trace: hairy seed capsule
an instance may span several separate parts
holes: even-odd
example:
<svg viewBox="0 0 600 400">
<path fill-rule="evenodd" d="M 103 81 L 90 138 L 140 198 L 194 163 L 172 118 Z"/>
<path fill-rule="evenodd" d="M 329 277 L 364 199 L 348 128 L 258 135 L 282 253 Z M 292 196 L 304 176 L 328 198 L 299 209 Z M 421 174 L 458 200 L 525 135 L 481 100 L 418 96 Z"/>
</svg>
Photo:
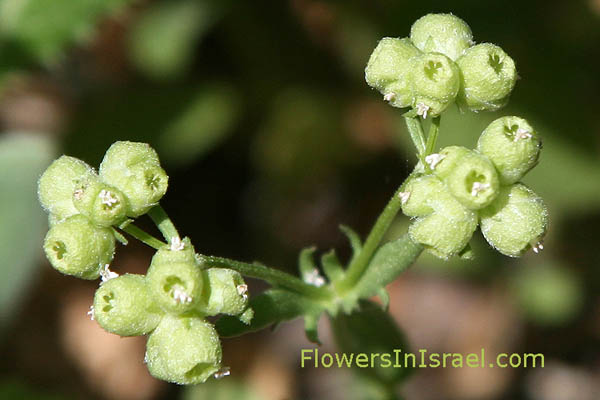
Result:
<svg viewBox="0 0 600 400">
<path fill-rule="evenodd" d="M 166 192 L 168 184 L 168 177 L 160 165 L 158 155 L 148 144 L 142 143 L 121 141 L 113 144 L 107 151 L 101 164 L 99 172 L 101 179 L 108 184 L 120 189 L 127 198 L 129 205 L 128 215 L 134 217 L 141 215 L 157 204 Z"/>
<path fill-rule="evenodd" d="M 513 116 L 507 116 L 495 120 L 486 128 L 479 139 L 477 148 L 483 154 L 488 157 L 497 169 L 501 183 L 505 185 L 514 183 L 518 181 L 530 170 L 537 164 L 541 147 L 541 142 L 538 134 L 527 121 L 521 118 Z"/>
<path fill-rule="evenodd" d="M 110 263 L 114 255 L 115 243 L 115 237 L 109 229 L 96 227 L 85 217 L 81 215 L 75 215 L 53 226 L 47 234 L 44 243 L 44 250 L 48 259 L 54 268 L 64 274 L 90 280 L 97 279 L 103 266 Z"/>
<path fill-rule="evenodd" d="M 191 310 L 195 308 L 199 302 L 203 287 L 203 280 L 201 271 L 198 265 L 194 262 L 172 262 L 164 263 L 156 262 L 153 260 L 147 274 L 147 282 L 157 304 L 167 312 L 171 313 L 180 314 Z"/>
<path fill-rule="evenodd" d="M 145 360 L 149 371 L 153 376 L 159 379 L 178 384 L 198 384 L 204 382 L 220 370 L 222 355 L 221 346 L 217 332 L 211 324 L 197 317 L 181 317 L 165 315 L 159 325 L 148 337 Z"/>
<path fill-rule="evenodd" d="M 152 264 L 186 263 L 190 263 L 192 264 L 196 263 L 195 250 L 189 238 L 187 237 L 181 240 L 177 238 L 172 238 L 171 243 L 158 250 L 152 258 Z"/>
<path fill-rule="evenodd" d="M 145 275 L 125 274 L 104 282 L 97 290 L 95 294 L 93 306 L 94 317 L 101 327 L 107 331 L 122 336 L 135 336 L 148 334 L 156 328 L 161 319 L 162 314 L 158 308 L 153 302 L 146 284 Z"/>
<path fill-rule="evenodd" d="M 402 203 L 402 210 L 405 215 L 411 217 L 424 216 L 433 213 L 437 203 L 441 199 L 445 198 L 449 195 L 448 190 L 444 183 L 434 175 L 413 175 L 406 180 L 402 187 L 402 192 L 405 193 L 405 199 Z"/>
<path fill-rule="evenodd" d="M 494 202 L 488 207 L 480 211 L 481 230 L 488 243 L 498 250 L 502 254 L 513 257 L 521 256 L 529 248 L 538 244 L 546 233 L 548 220 L 547 209 L 542 199 L 531 190 L 523 184 L 518 183 L 510 186 L 503 187 Z"/>
<path fill-rule="evenodd" d="M 411 105 L 413 99 L 411 87 L 408 77 L 408 73 L 410 68 L 410 60 L 421 53 L 412 43 L 409 39 L 405 38 L 401 39 L 387 37 L 380 40 L 377 46 L 371 55 L 365 70 L 365 79 L 370 86 L 378 90 L 383 94 L 385 99 L 394 107 L 407 107 Z"/>
<path fill-rule="evenodd" d="M 95 225 L 106 227 L 117 224 L 126 217 L 127 207 L 127 200 L 121 191 L 100 181 L 97 176 L 91 176 L 80 180 L 75 187 L 73 194 L 73 203 L 79 212 L 89 218 Z"/>
<path fill-rule="evenodd" d="M 88 177 L 93 177 L 95 174 L 92 168 L 84 162 L 76 158 L 63 155 L 52 163 L 41 176 L 38 182 L 38 197 L 43 208 L 49 212 L 55 222 L 59 221 L 79 213 L 72 202 L 73 193 L 77 182 Z"/>
<path fill-rule="evenodd" d="M 460 72 L 456 64 L 450 59 L 444 55 L 439 53 L 424 53 L 411 59 L 410 77 L 414 99 L 412 104 L 424 118 L 428 115 L 435 116 L 439 115 L 449 106 L 454 102 L 460 87 Z"/>
<path fill-rule="evenodd" d="M 203 314 L 211 316 L 219 314 L 236 315 L 242 314 L 248 308 L 248 288 L 239 272 L 228 269 L 216 268 L 210 268 L 204 272 L 205 289 L 202 295 L 202 299 L 197 307 Z"/>
<path fill-rule="evenodd" d="M 459 104 L 473 111 L 492 111 L 503 107 L 507 102 L 516 82 L 517 74 L 514 61 L 498 46 L 484 42 L 470 48 L 456 61 L 462 72 L 462 80 L 461 91 L 458 98 Z"/>
<path fill-rule="evenodd" d="M 451 14 L 429 14 L 420 18 L 412 25 L 411 29 L 410 38 L 417 48 L 424 52 L 437 52 L 445 55 L 455 62 L 463 53 L 467 49 L 473 44 L 473 38 L 471 30 L 465 21 Z"/>
</svg>

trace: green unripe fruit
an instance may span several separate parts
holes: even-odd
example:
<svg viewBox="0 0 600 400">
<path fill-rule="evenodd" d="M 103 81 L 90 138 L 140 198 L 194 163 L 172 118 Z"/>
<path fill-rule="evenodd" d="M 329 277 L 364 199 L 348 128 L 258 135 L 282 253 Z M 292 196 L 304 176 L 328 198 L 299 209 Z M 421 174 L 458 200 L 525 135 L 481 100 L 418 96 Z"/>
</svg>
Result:
<svg viewBox="0 0 600 400">
<path fill-rule="evenodd" d="M 527 121 L 521 118 L 512 116 L 506 116 L 498 119 L 492 122 L 484 131 L 478 141 L 478 150 L 483 154 L 490 159 L 498 171 L 500 182 L 505 185 L 514 183 L 518 181 L 530 170 L 537 164 L 541 147 L 541 140 L 536 132 Z"/>
<path fill-rule="evenodd" d="M 75 215 L 53 226 L 46 235 L 44 243 L 44 250 L 48 259 L 54 268 L 64 274 L 91 280 L 98 278 L 103 267 L 111 262 L 114 255 L 115 243 L 114 235 L 109 229 L 96 227 L 85 217 L 81 215 Z"/>
<path fill-rule="evenodd" d="M 152 264 L 186 263 L 196 264 L 195 250 L 188 237 L 181 240 L 177 238 L 172 238 L 171 243 L 158 250 L 152 258 Z"/>
<path fill-rule="evenodd" d="M 416 47 L 424 52 L 435 52 L 443 54 L 455 61 L 474 43 L 472 33 L 470 28 L 465 21 L 451 14 L 429 14 L 420 18 L 412 25 L 411 29 L 410 38 Z"/>
<path fill-rule="evenodd" d="M 148 337 L 145 360 L 150 374 L 159 379 L 178 384 L 198 384 L 204 382 L 220 370 L 222 355 L 221 346 L 217 332 L 211 324 L 197 317 L 180 317 L 165 315 L 159 325 Z"/>
<path fill-rule="evenodd" d="M 432 213 L 437 206 L 441 199 L 445 199 L 449 196 L 447 186 L 435 176 L 431 175 L 425 175 L 417 176 L 413 175 L 404 183 L 400 194 L 402 201 L 402 210 L 404 214 L 410 217 L 424 216 Z"/>
<path fill-rule="evenodd" d="M 148 334 L 156 328 L 162 318 L 162 314 L 154 304 L 147 288 L 144 275 L 126 274 L 104 282 L 97 290 L 94 297 L 93 310 L 94 319 L 99 323 L 102 328 L 109 332 L 124 336 L 136 336 Z"/>
<path fill-rule="evenodd" d="M 449 146 L 440 150 L 440 152 L 426 157 L 426 161 L 436 176 L 443 180 L 445 180 L 456 167 L 460 160 L 472 151 L 471 150 L 461 146 Z"/>
<path fill-rule="evenodd" d="M 55 221 L 59 221 L 79 213 L 72 202 L 72 198 L 75 187 L 78 181 L 95 175 L 93 169 L 86 163 L 76 158 L 63 155 L 52 163 L 41 176 L 38 182 L 38 195 L 40 202 L 44 209 L 50 213 Z"/>
<path fill-rule="evenodd" d="M 106 153 L 100 167 L 99 173 L 103 181 L 121 190 L 128 200 L 129 204 L 128 215 L 134 217 L 141 215 L 157 204 L 166 192 L 168 184 L 168 177 L 161 167 L 157 153 L 146 143 L 120 141 L 113 144 Z"/>
<path fill-rule="evenodd" d="M 147 279 L 148 285 L 156 303 L 164 310 L 171 313 L 180 314 L 195 308 L 200 300 L 203 286 L 203 279 L 201 270 L 195 262 L 186 262 L 158 263 L 153 260 L 147 274 Z"/>
<path fill-rule="evenodd" d="M 514 62 L 500 47 L 486 42 L 469 48 L 457 61 L 462 73 L 462 81 L 459 103 L 474 111 L 486 110 L 491 111 L 499 109 L 506 104 L 516 82 L 517 74 Z"/>
<path fill-rule="evenodd" d="M 377 46 L 371 55 L 365 70 L 365 79 L 370 86 L 380 91 L 391 105 L 401 108 L 411 106 L 413 98 L 408 78 L 408 74 L 410 67 L 410 60 L 421 53 L 412 43 L 409 39 L 405 38 L 401 39 L 387 37 L 380 40 Z"/>
<path fill-rule="evenodd" d="M 502 187 L 498 196 L 490 206 L 480 211 L 481 230 L 488 243 L 501 253 L 513 257 L 519 257 L 532 246 L 537 246 L 545 234 L 547 229 L 548 219 L 547 210 L 543 200 L 530 189 L 522 184 L 518 183 L 510 186 Z M 533 248 L 537 251 L 537 247 Z"/>
<path fill-rule="evenodd" d="M 441 207 L 429 216 L 417 218 L 411 225 L 409 229 L 409 234 L 412 240 L 425 246 L 426 250 L 438 257 L 443 259 L 447 259 L 457 254 L 465 248 L 472 236 L 477 226 L 477 215 L 463 206 L 457 201 L 449 198 L 444 201 L 439 203 Z"/>
<path fill-rule="evenodd" d="M 127 208 L 127 200 L 121 191 L 100 181 L 95 175 L 79 180 L 73 193 L 73 203 L 79 212 L 88 217 L 91 221 L 97 225 L 106 227 L 117 224 L 123 220 L 126 216 Z"/>
<path fill-rule="evenodd" d="M 216 268 L 210 268 L 204 272 L 205 288 L 202 295 L 202 299 L 197 308 L 204 314 L 212 316 L 217 314 L 238 315 L 242 314 L 248 307 L 248 288 L 239 272 L 228 269 Z"/>
<path fill-rule="evenodd" d="M 456 64 L 445 55 L 438 53 L 424 53 L 411 59 L 410 78 L 414 98 L 413 104 L 417 109 L 419 114 L 426 118 L 427 115 L 436 116 L 440 114 L 449 106 L 453 103 L 458 93 L 460 86 L 460 72 Z"/>
</svg>

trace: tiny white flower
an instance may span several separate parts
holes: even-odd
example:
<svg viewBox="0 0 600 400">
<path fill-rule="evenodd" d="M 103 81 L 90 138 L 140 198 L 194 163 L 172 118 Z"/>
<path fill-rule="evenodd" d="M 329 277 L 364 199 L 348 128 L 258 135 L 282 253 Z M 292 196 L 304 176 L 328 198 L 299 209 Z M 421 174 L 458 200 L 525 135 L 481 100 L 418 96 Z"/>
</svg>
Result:
<svg viewBox="0 0 600 400">
<path fill-rule="evenodd" d="M 73 194 L 74 198 L 77 200 L 81 199 L 81 196 L 82 198 L 84 192 L 82 188 L 75 190 Z"/>
<path fill-rule="evenodd" d="M 100 272 L 101 281 L 101 285 L 102 284 L 111 279 L 113 279 L 119 276 L 119 274 L 110 270 L 109 268 L 109 264 L 105 264 Z"/>
<path fill-rule="evenodd" d="M 490 184 L 488 183 L 486 183 L 474 182 L 472 187 L 471 194 L 473 196 L 477 196 L 480 192 L 490 188 Z"/>
<path fill-rule="evenodd" d="M 178 237 L 174 237 L 172 238 L 171 239 L 170 250 L 173 251 L 180 251 L 184 249 L 185 245 L 185 243 Z"/>
<path fill-rule="evenodd" d="M 523 139 L 527 139 L 532 138 L 532 134 L 528 130 L 521 128 L 519 128 L 515 134 L 514 141 L 516 142 Z"/>
<path fill-rule="evenodd" d="M 92 305 L 91 304 L 89 311 L 87 313 L 88 316 L 90 316 L 90 319 L 93 321 L 95 318 L 94 310 L 94 306 Z"/>
<path fill-rule="evenodd" d="M 244 300 L 248 299 L 248 286 L 245 284 L 239 284 L 241 285 L 237 285 L 236 289 L 237 289 L 238 294 L 243 297 Z"/>
<path fill-rule="evenodd" d="M 306 283 L 319 287 L 323 286 L 326 282 L 324 277 L 320 275 L 319 271 L 315 268 L 304 279 Z"/>
<path fill-rule="evenodd" d="M 395 95 L 395 94 L 391 92 L 384 94 L 383 98 L 385 101 L 390 102 L 394 100 L 396 96 Z"/>
<path fill-rule="evenodd" d="M 425 157 L 425 161 L 430 167 L 433 170 L 446 156 L 441 154 L 435 153 L 429 155 Z"/>
<path fill-rule="evenodd" d="M 110 207 L 118 203 L 118 200 L 116 199 L 111 191 L 103 189 L 104 190 L 101 190 L 99 194 L 99 198 L 101 199 L 102 203 Z"/>
<path fill-rule="evenodd" d="M 214 374 L 214 378 L 217 379 L 221 379 L 225 377 L 230 375 L 230 368 L 228 367 L 224 367 L 222 368 Z"/>
<path fill-rule="evenodd" d="M 173 289 L 172 294 L 172 296 L 178 304 L 179 303 L 188 304 L 192 302 L 193 298 L 189 295 L 182 289 L 178 286 L 177 286 Z"/>
<path fill-rule="evenodd" d="M 399 194 L 398 195 L 401 200 L 402 205 L 407 204 L 405 203 L 409 200 L 411 193 L 409 192 L 399 192 Z"/>
<path fill-rule="evenodd" d="M 424 120 L 425 119 L 427 118 L 427 114 L 430 109 L 431 108 L 427 105 L 423 103 L 417 103 L 416 107 L 417 111 L 417 115 L 422 116 Z"/>
<path fill-rule="evenodd" d="M 532 246 L 532 251 L 533 249 L 534 253 L 539 254 L 544 248 L 543 242 L 538 242 Z"/>
</svg>

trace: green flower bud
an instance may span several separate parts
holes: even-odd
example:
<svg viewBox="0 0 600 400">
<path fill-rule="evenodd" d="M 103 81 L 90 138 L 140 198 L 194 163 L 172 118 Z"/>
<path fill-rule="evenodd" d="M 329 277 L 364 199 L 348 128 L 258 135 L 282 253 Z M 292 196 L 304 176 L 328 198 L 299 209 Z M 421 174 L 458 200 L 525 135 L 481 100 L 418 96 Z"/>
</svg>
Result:
<svg viewBox="0 0 600 400">
<path fill-rule="evenodd" d="M 414 96 L 413 105 L 417 110 L 418 114 L 426 118 L 427 115 L 436 116 L 440 114 L 449 106 L 453 103 L 458 93 L 460 86 L 460 72 L 456 64 L 450 59 L 444 55 L 439 53 L 424 53 L 411 59 L 410 79 Z"/>
<path fill-rule="evenodd" d="M 480 209 L 490 204 L 498 194 L 499 185 L 499 181 L 497 173 L 492 163 L 484 156 L 474 151 L 470 150 L 465 151 L 454 146 L 440 151 L 438 159 L 440 160 L 433 170 L 436 175 L 438 174 L 442 175 L 452 195 L 468 208 L 472 210 Z M 448 154 L 448 163 L 444 158 L 444 154 Z"/>
<path fill-rule="evenodd" d="M 217 332 L 211 324 L 199 318 L 193 317 L 180 317 L 165 315 L 159 325 L 149 336 L 147 343 L 145 361 L 151 374 L 155 377 L 170 382 L 180 384 L 196 384 L 204 382 L 220 370 L 222 355 L 221 346 Z"/>
<path fill-rule="evenodd" d="M 421 53 L 412 43 L 409 39 L 405 38 L 401 39 L 387 37 L 380 40 L 377 46 L 371 55 L 365 70 L 365 79 L 370 86 L 378 90 L 384 95 L 384 99 L 388 101 L 392 106 L 401 108 L 411 106 L 413 98 L 412 93 L 408 78 L 408 74 L 410 67 L 410 60 Z"/>
<path fill-rule="evenodd" d="M 203 286 L 203 279 L 200 267 L 194 262 L 171 262 L 165 263 L 157 262 L 154 258 L 147 273 L 147 281 L 154 299 L 161 308 L 170 313 L 180 314 L 195 308 L 199 302 Z"/>
<path fill-rule="evenodd" d="M 97 225 L 106 227 L 117 224 L 126 217 L 127 208 L 127 200 L 121 191 L 100 181 L 96 176 L 89 176 L 79 181 L 73 193 L 73 203 L 79 212 L 91 219 L 91 221 Z"/>
<path fill-rule="evenodd" d="M 75 215 L 53 226 L 47 234 L 44 243 L 44 250 L 48 259 L 54 268 L 64 274 L 70 275 L 89 280 L 97 279 L 104 265 L 110 263 L 114 255 L 115 243 L 115 237 L 109 229 L 96 227 L 85 217 L 81 215 Z"/>
<path fill-rule="evenodd" d="M 242 276 L 236 271 L 220 268 L 211 268 L 204 271 L 205 289 L 202 295 L 202 299 L 197 308 L 204 314 L 212 316 L 217 314 L 238 315 L 242 314 L 248 307 L 248 288 Z"/>
<path fill-rule="evenodd" d="M 163 316 L 153 302 L 146 284 L 145 275 L 125 274 L 102 283 L 95 293 L 93 307 L 93 316 L 98 322 L 102 328 L 109 332 L 124 336 L 135 336 L 148 334 L 156 328 Z"/>
<path fill-rule="evenodd" d="M 492 111 L 503 107 L 508 101 L 509 96 L 513 89 L 517 78 L 517 74 L 514 61 L 498 46 L 486 42 L 469 48 L 457 61 L 462 73 L 462 81 L 459 103 L 474 111 L 480 111 L 485 110 Z"/>
<path fill-rule="evenodd" d="M 54 221 L 59 221 L 79 213 L 72 202 L 72 197 L 78 180 L 95 175 L 93 169 L 86 163 L 76 158 L 63 155 L 51 164 L 42 175 L 38 182 L 38 195 L 40 202 L 44 209 L 54 216 Z"/>
<path fill-rule="evenodd" d="M 429 14 L 420 18 L 412 25 L 411 29 L 410 38 L 417 48 L 425 52 L 437 52 L 445 55 L 455 62 L 463 53 L 467 49 L 473 45 L 473 37 L 470 27 L 461 19 L 451 14 Z"/>
<path fill-rule="evenodd" d="M 507 116 L 495 120 L 485 129 L 478 141 L 478 150 L 490 159 L 498 171 L 500 182 L 505 185 L 514 183 L 518 181 L 530 170 L 537 164 L 541 147 L 541 142 L 539 136 L 527 121 L 521 118 L 512 116 Z"/>
<path fill-rule="evenodd" d="M 103 181 L 121 190 L 127 198 L 129 203 L 128 215 L 134 217 L 144 214 L 147 210 L 156 205 L 166 192 L 168 184 L 168 177 L 160 165 L 158 155 L 148 144 L 142 143 L 121 141 L 113 144 L 106 153 L 100 167 L 100 176 Z"/>
<path fill-rule="evenodd" d="M 190 263 L 192 264 L 196 263 L 195 250 L 189 238 L 185 238 L 179 241 L 179 238 L 172 238 L 170 244 L 158 250 L 152 258 L 152 264 L 186 263 Z"/>
<path fill-rule="evenodd" d="M 431 175 L 413 175 L 404 183 L 400 195 L 402 202 L 402 210 L 404 214 L 410 217 L 425 216 L 433 213 L 435 208 L 439 207 L 440 199 L 447 199 L 449 195 L 446 185 L 435 176 Z"/>
<path fill-rule="evenodd" d="M 541 241 L 547 230 L 548 219 L 547 210 L 543 200 L 530 189 L 522 184 L 518 183 L 510 186 L 502 187 L 498 196 L 490 206 L 480 211 L 481 230 L 488 243 L 498 250 L 502 254 L 513 257 L 519 257 L 532 246 L 536 252 L 543 248 Z"/>
</svg>

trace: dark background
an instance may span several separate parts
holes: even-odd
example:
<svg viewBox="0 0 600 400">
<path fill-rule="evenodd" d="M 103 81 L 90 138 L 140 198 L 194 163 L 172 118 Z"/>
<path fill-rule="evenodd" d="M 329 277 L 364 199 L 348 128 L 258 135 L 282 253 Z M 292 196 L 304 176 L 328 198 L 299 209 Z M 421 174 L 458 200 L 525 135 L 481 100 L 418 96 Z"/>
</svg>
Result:
<svg viewBox="0 0 600 400">
<path fill-rule="evenodd" d="M 371 398 L 367 387 L 348 370 L 299 368 L 300 349 L 313 347 L 304 338 L 301 323 L 285 324 L 274 333 L 268 331 L 224 341 L 225 362 L 232 367 L 232 377 L 188 390 L 151 379 L 143 366 L 144 338 L 121 338 L 105 333 L 86 317 L 96 284 L 60 275 L 48 265 L 40 249 L 47 224 L 35 197 L 36 179 L 52 159 L 65 152 L 97 166 L 105 150 L 115 140 L 145 141 L 156 148 L 170 177 L 170 188 L 162 203 L 182 233 L 191 237 L 199 252 L 275 265 L 295 274 L 297 253 L 304 247 L 315 244 L 323 252 L 335 246 L 344 258 L 350 250 L 337 225 L 344 222 L 364 236 L 386 202 L 414 165 L 415 157 L 398 109 L 389 108 L 364 82 L 364 67 L 379 38 L 386 36 L 407 36 L 412 22 L 428 12 L 452 12 L 470 23 L 476 41 L 497 43 L 515 60 L 520 77 L 509 106 L 495 113 L 461 114 L 453 108 L 442 119 L 440 145 L 461 144 L 473 147 L 482 129 L 496 117 L 513 114 L 529 119 L 545 141 L 540 164 L 524 179 L 548 204 L 551 222 L 544 253 L 511 260 L 494 252 L 476 232 L 474 244 L 477 260 L 441 262 L 427 255 L 390 287 L 392 313 L 414 348 L 441 352 L 544 353 L 545 368 L 417 370 L 399 390 L 407 399 L 473 399 L 594 400 L 600 398 L 600 277 L 598 247 L 600 215 L 600 113 L 600 1 L 384 1 L 254 1 L 0 0 L 0 355 L 0 398 L 199 399 L 334 399 Z M 145 272 L 152 252 L 133 242 L 119 251 L 114 263 L 116 272 Z M 325 318 L 320 329 L 325 351 L 336 351 Z M 409 220 L 400 215 L 390 231 L 390 239 L 405 233 Z M 251 292 L 258 293 L 264 286 L 252 280 Z"/>
</svg>

